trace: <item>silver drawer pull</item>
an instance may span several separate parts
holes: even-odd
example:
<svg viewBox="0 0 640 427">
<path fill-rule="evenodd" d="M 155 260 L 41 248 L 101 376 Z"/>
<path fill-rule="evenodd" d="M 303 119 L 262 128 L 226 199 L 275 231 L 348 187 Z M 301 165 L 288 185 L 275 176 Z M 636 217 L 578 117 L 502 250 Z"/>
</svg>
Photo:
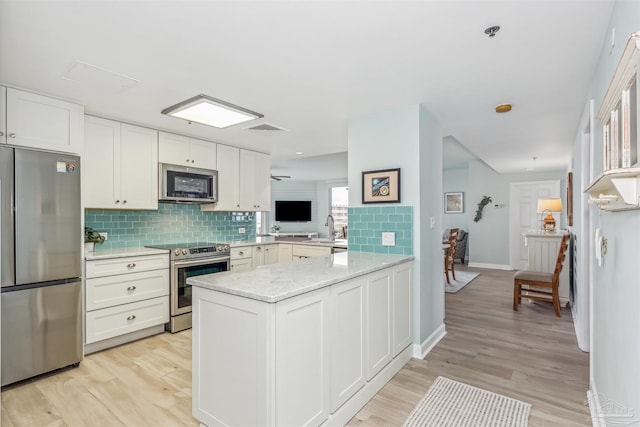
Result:
<svg viewBox="0 0 640 427">
<path fill-rule="evenodd" d="M 137 265 L 134 263 L 129 263 L 128 265 L 127 263 L 127 268 L 133 268 Z"/>
<path fill-rule="evenodd" d="M 15 138 L 16 136 L 16 134 L 14 133 L 10 133 L 9 136 L 11 138 Z"/>
<path fill-rule="evenodd" d="M 135 315 L 131 315 L 127 317 L 127 320 L 133 320 L 137 317 Z"/>
<path fill-rule="evenodd" d="M 240 255 L 244 255 L 244 252 L 240 251 L 239 254 Z"/>
<path fill-rule="evenodd" d="M 132 291 L 136 290 L 136 286 L 131 286 L 127 288 L 128 291 Z"/>
</svg>

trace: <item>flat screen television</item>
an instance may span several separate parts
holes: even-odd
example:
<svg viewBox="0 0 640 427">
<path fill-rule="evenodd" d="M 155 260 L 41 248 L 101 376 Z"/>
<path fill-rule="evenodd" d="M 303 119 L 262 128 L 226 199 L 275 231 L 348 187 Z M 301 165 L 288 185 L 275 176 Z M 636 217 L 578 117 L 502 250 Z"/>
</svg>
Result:
<svg viewBox="0 0 640 427">
<path fill-rule="evenodd" d="M 311 221 L 311 201 L 283 201 L 275 200 L 275 220 L 282 222 L 307 222 Z"/>
</svg>

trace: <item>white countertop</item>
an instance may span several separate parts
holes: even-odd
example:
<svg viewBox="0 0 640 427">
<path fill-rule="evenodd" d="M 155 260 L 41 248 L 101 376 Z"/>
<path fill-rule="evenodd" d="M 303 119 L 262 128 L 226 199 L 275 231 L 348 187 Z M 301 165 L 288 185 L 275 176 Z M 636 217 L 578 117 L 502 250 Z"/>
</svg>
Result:
<svg viewBox="0 0 640 427">
<path fill-rule="evenodd" d="M 168 250 L 143 247 L 120 248 L 110 249 L 100 249 L 97 244 L 93 253 L 85 252 L 85 260 L 93 260 L 115 258 L 134 256 L 139 256 L 159 254 L 169 254 Z"/>
<path fill-rule="evenodd" d="M 291 243 L 303 245 L 331 247 L 347 248 L 347 239 L 337 239 L 334 241 L 327 241 L 323 240 L 319 241 L 309 240 L 286 240 L 287 237 L 278 239 L 274 236 L 261 236 L 254 239 L 236 241 L 230 242 L 231 247 L 242 247 L 273 243 Z"/>
<path fill-rule="evenodd" d="M 273 303 L 308 292 L 392 266 L 413 260 L 414 256 L 394 255 L 359 252 L 344 252 L 325 257 L 310 258 L 277 264 L 263 265 L 250 270 L 238 272 L 225 272 L 188 278 L 187 283 L 191 285 L 266 302 Z"/>
</svg>

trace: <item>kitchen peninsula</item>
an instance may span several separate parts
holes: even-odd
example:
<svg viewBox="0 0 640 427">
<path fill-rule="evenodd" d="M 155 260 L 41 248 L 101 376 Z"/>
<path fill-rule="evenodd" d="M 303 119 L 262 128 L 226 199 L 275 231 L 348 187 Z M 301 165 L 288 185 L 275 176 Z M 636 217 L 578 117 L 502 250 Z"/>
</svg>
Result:
<svg viewBox="0 0 640 427">
<path fill-rule="evenodd" d="M 193 290 L 193 416 L 208 427 L 227 425 L 281 426 L 286 425 L 344 425 L 411 357 L 411 329 L 413 257 L 359 252 L 344 252 L 329 256 L 261 266 L 247 271 L 219 273 L 187 279 Z"/>
</svg>

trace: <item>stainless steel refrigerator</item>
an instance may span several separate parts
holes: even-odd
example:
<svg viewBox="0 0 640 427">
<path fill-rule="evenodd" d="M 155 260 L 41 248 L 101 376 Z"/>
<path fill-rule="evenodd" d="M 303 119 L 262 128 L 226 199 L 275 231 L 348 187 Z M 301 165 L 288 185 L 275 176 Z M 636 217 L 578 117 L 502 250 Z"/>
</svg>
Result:
<svg viewBox="0 0 640 427">
<path fill-rule="evenodd" d="M 82 336 L 81 247 L 82 243 L 80 192 L 80 159 L 76 156 L 0 146 L 1 208 L 0 212 L 2 253 L 1 278 L 1 384 L 5 385 L 60 368 L 77 364 L 83 359 Z"/>
</svg>

